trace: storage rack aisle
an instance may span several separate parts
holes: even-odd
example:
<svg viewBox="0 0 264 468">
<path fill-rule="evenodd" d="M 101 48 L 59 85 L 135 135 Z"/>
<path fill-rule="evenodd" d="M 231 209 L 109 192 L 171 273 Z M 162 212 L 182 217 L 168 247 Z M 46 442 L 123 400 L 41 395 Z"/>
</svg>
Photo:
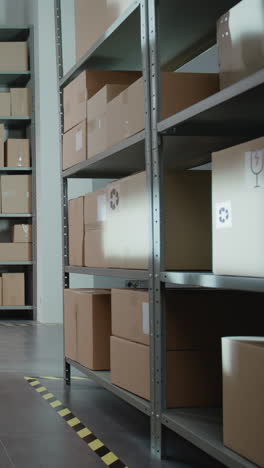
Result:
<svg viewBox="0 0 264 468">
<path fill-rule="evenodd" d="M 63 89 L 84 70 L 92 68 L 115 70 L 143 70 L 145 98 L 145 130 L 77 164 L 62 171 L 63 232 L 63 283 L 65 288 L 69 288 L 69 274 L 74 273 L 142 281 L 148 281 L 150 310 L 150 371 L 151 395 L 150 403 L 112 384 L 110 372 L 92 371 L 65 357 L 65 380 L 70 383 L 71 366 L 75 367 L 98 383 L 150 417 L 151 435 L 151 449 L 154 456 L 159 459 L 164 453 L 163 433 L 167 427 L 179 436 L 179 445 L 182 438 L 211 457 L 212 465 L 219 462 L 230 468 L 252 468 L 256 466 L 225 447 L 222 440 L 221 411 L 213 409 L 166 409 L 165 313 L 164 307 L 166 287 L 170 285 L 197 288 L 223 289 L 264 293 L 264 282 L 263 278 L 221 276 L 208 272 L 166 270 L 164 258 L 165 242 L 163 228 L 164 169 L 186 170 L 210 162 L 211 153 L 261 136 L 263 127 L 261 107 L 264 77 L 262 70 L 226 89 L 216 92 L 172 116 L 161 119 L 160 68 L 165 71 L 173 71 L 216 43 L 216 23 L 219 17 L 238 2 L 230 0 L 219 2 L 205 1 L 201 8 L 195 0 L 176 1 L 172 0 L 136 0 L 132 4 L 64 77 L 62 69 L 61 1 L 55 0 L 61 120 L 61 139 L 63 134 Z M 120 178 L 146 170 L 149 201 L 149 223 L 151 234 L 151 245 L 148 270 L 134 270 L 70 266 L 68 259 L 68 201 L 67 186 L 69 178 Z"/>
<path fill-rule="evenodd" d="M 0 274 L 5 274 L 1 278 L 0 310 L 1 318 L 10 319 L 14 318 L 31 319 L 36 320 L 37 314 L 36 294 L 37 280 L 36 251 L 37 247 L 36 236 L 37 231 L 36 224 L 36 166 L 35 143 L 35 86 L 34 63 L 34 34 L 33 27 L 25 27 L 1 26 L 0 31 L 0 43 L 4 53 L 0 74 L 0 86 L 6 97 L 4 104 L 5 113 L 0 111 L 0 179 L 5 178 L 5 184 L 8 180 L 7 176 L 31 176 L 31 182 L 24 179 L 23 190 L 29 190 L 24 198 L 32 196 L 31 208 L 20 207 L 16 212 L 14 206 L 9 212 L 6 206 L 0 209 L 1 239 Z M 12 302 L 7 296 L 4 300 L 4 276 L 8 282 L 7 288 L 16 288 L 16 304 L 11 306 Z M 12 92 L 17 94 L 17 105 L 13 104 Z M 15 275 L 7 277 L 5 273 L 20 274 L 15 284 Z M 20 64 L 16 69 L 14 64 L 15 53 Z M 10 42 L 10 54 L 3 49 L 9 46 Z M 12 63 L 10 69 L 4 64 Z M 20 48 L 17 52 L 16 44 Z M 24 87 L 29 89 L 23 92 Z M 17 193 L 16 199 L 20 198 Z M 16 250 L 18 255 L 16 261 Z M 19 193 L 22 199 L 23 194 Z"/>
</svg>

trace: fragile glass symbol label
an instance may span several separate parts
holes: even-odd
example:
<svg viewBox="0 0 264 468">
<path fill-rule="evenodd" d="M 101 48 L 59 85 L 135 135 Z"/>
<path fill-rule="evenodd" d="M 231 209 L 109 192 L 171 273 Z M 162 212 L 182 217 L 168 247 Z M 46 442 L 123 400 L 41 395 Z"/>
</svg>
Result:
<svg viewBox="0 0 264 468">
<path fill-rule="evenodd" d="M 223 229 L 232 228 L 232 210 L 231 201 L 225 201 L 220 203 L 216 203 L 216 210 L 215 214 L 216 218 L 216 229 Z"/>
</svg>

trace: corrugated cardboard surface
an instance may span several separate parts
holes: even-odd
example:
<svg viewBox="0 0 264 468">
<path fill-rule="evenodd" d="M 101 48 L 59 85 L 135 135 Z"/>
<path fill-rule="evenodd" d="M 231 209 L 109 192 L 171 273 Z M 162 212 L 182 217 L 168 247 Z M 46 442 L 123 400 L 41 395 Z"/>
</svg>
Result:
<svg viewBox="0 0 264 468">
<path fill-rule="evenodd" d="M 98 191 L 89 193 L 84 197 L 84 222 L 88 229 L 98 229 L 102 226 L 106 219 L 106 214 L 107 192 L 106 188 Z"/>
<path fill-rule="evenodd" d="M 106 0 L 85 0 L 75 0 L 75 20 L 76 42 L 76 57 L 77 61 L 84 55 L 93 44 L 97 41 L 107 28 L 107 11 Z"/>
<path fill-rule="evenodd" d="M 185 350 L 181 351 L 168 351 L 166 355 L 167 357 L 167 405 L 169 408 L 176 407 L 207 407 L 216 406 L 221 404 L 221 362 L 220 353 L 215 350 L 194 350 Z M 121 387 L 147 400 L 150 399 L 150 347 L 115 337 L 111 337 L 111 375 L 112 383 Z"/>
<path fill-rule="evenodd" d="M 109 370 L 110 364 L 110 344 L 111 322 L 111 308 L 110 291 L 100 290 L 90 290 L 81 289 L 77 290 L 65 290 L 64 294 L 65 308 L 65 322 L 64 326 L 65 334 L 65 348 L 66 356 L 93 370 Z"/>
<path fill-rule="evenodd" d="M 224 88 L 253 73 L 263 68 L 264 64 L 264 4 L 262 0 L 244 0 L 241 1 L 220 18 L 217 24 L 217 41 L 219 57 L 220 79 L 220 87 Z"/>
<path fill-rule="evenodd" d="M 32 110 L 32 94 L 31 89 L 27 88 L 12 88 L 10 89 L 11 99 L 11 115 L 14 116 L 24 116 L 26 117 L 31 116 Z"/>
<path fill-rule="evenodd" d="M 2 206 L 2 213 L 21 213 L 30 214 L 32 211 L 32 180 L 31 175 L 7 175 L 1 177 L 1 184 Z"/>
<path fill-rule="evenodd" d="M 104 253 L 103 233 L 103 229 L 87 229 L 85 226 L 85 255 L 84 262 L 85 266 L 91 267 L 106 268 L 107 265 Z"/>
<path fill-rule="evenodd" d="M 3 306 L 19 306 L 25 305 L 25 277 L 24 273 L 2 273 L 3 293 Z"/>
<path fill-rule="evenodd" d="M 263 201 L 264 179 L 264 137 L 212 154 L 213 172 L 213 250 L 213 270 L 215 274 L 264 277 L 264 253 L 263 246 L 264 224 Z"/>
<path fill-rule="evenodd" d="M 107 197 L 106 190 L 103 189 L 96 192 L 89 193 L 85 196 L 84 207 L 85 238 L 85 266 L 98 267 L 107 267 L 104 252 L 104 225 L 106 218 L 106 209 Z"/>
<path fill-rule="evenodd" d="M 103 151 L 107 148 L 108 144 L 107 106 L 110 101 L 112 100 L 126 88 L 126 85 L 118 85 L 107 85 L 104 87 L 90 99 L 88 100 L 87 105 L 88 145 L 88 157 L 91 157 Z M 114 116 L 111 117 L 114 119 Z"/>
<path fill-rule="evenodd" d="M 87 117 L 87 100 L 94 96 L 97 92 L 107 84 L 117 84 L 129 86 L 141 76 L 141 72 L 122 71 L 88 70 L 83 72 L 64 89 L 63 97 L 64 109 L 64 132 L 66 132 L 82 121 Z"/>
<path fill-rule="evenodd" d="M 85 161 L 87 156 L 87 127 L 86 120 L 85 120 L 79 124 L 65 134 L 63 136 L 63 169 L 66 169 L 82 161 Z"/>
<path fill-rule="evenodd" d="M 30 167 L 30 139 L 8 139 L 6 142 L 6 158 L 5 165 L 8 167 Z"/>
<path fill-rule="evenodd" d="M 187 171 L 183 172 L 171 171 L 166 175 L 165 186 L 165 268 L 170 269 L 195 270 L 211 270 L 211 173 L 207 171 Z M 148 268 L 149 243 L 148 220 L 148 205 L 146 189 L 146 174 L 143 172 L 112 183 L 108 187 L 107 218 L 105 225 L 104 240 L 105 255 L 109 266 L 115 268 L 133 268 L 144 269 Z"/>
<path fill-rule="evenodd" d="M 28 71 L 28 49 L 27 42 L 0 42 L 0 71 Z"/>
<path fill-rule="evenodd" d="M 0 306 L 3 305 L 2 300 L 2 276 L 0 276 Z"/>
<path fill-rule="evenodd" d="M 69 214 L 68 218 L 69 226 L 69 265 L 82 266 L 84 265 L 84 201 L 84 197 L 78 197 L 80 198 L 73 199 L 69 201 Z"/>
<path fill-rule="evenodd" d="M 17 243 L 32 243 L 32 225 L 27 224 L 24 224 L 20 225 L 14 225 L 12 229 L 12 242 Z"/>
<path fill-rule="evenodd" d="M 10 93 L 8 92 L 0 92 L 0 115 L 6 117 L 11 116 L 11 100 Z"/>
<path fill-rule="evenodd" d="M 262 468 L 264 467 L 264 450 L 263 439 L 264 423 L 263 419 L 264 409 L 264 378 L 263 374 L 264 360 L 264 338 L 245 337 L 237 338 L 222 338 L 223 370 L 223 406 L 224 444 L 228 447 Z"/>
<path fill-rule="evenodd" d="M 0 124 L 0 167 L 4 167 L 4 125 L 2 124 Z M 1 213 L 1 209 L 0 207 L 0 211 Z"/>
<path fill-rule="evenodd" d="M 28 243 L 0 243 L 0 262 L 9 261 L 32 261 L 32 244 Z"/>
</svg>

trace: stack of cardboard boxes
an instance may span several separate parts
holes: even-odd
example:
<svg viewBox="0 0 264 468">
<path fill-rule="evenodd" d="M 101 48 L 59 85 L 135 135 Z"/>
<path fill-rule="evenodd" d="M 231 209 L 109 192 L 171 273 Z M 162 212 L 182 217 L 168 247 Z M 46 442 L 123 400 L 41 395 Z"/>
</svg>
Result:
<svg viewBox="0 0 264 468">
<path fill-rule="evenodd" d="M 0 242 L 0 262 L 15 262 L 32 261 L 32 226 L 27 224 L 22 225 L 13 225 L 11 228 L 11 242 Z"/>
<path fill-rule="evenodd" d="M 25 305 L 25 280 L 24 273 L 4 273 L 0 275 L 0 306 L 21 306 Z"/>
</svg>

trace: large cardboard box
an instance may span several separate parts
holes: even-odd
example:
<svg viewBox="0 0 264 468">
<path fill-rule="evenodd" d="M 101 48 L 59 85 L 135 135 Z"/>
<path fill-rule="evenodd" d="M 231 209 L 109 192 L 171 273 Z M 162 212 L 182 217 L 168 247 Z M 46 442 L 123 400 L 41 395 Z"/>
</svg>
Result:
<svg viewBox="0 0 264 468">
<path fill-rule="evenodd" d="M 5 144 L 6 153 L 5 156 L 5 166 L 10 167 L 30 167 L 30 139 L 8 139 Z"/>
<path fill-rule="evenodd" d="M 177 407 L 210 407 L 219 405 L 221 401 L 221 360 L 220 353 L 215 350 L 180 350 L 166 352 L 167 368 L 167 404 L 168 408 Z M 111 337 L 111 375 L 112 383 L 121 387 L 147 400 L 150 399 L 150 347 L 115 337 Z"/>
<path fill-rule="evenodd" d="M 0 243 L 0 262 L 9 262 L 32 261 L 32 244 L 28 243 Z"/>
<path fill-rule="evenodd" d="M 31 175 L 7 175 L 1 177 L 1 184 L 2 206 L 2 213 L 19 213 L 30 214 L 32 211 L 32 180 Z"/>
<path fill-rule="evenodd" d="M 85 120 L 73 128 L 63 135 L 63 168 L 64 170 L 78 163 L 86 160 L 87 152 L 87 127 L 86 120 Z"/>
<path fill-rule="evenodd" d="M 108 134 L 111 130 L 108 128 L 107 121 L 107 109 L 108 103 L 124 90 L 127 87 L 124 85 L 106 85 L 87 102 L 87 114 L 88 136 L 87 134 L 88 142 L 88 158 L 93 156 L 103 151 L 107 148 L 108 144 Z M 108 117 L 109 121 L 111 119 Z"/>
<path fill-rule="evenodd" d="M 223 388 L 223 415 L 224 445 L 235 451 L 260 467 L 264 468 L 264 454 L 263 437 L 264 423 L 263 419 L 264 409 L 264 377 L 263 373 L 264 359 L 264 337 L 228 337 L 222 339 Z"/>
<path fill-rule="evenodd" d="M 0 92 L 0 116 L 8 117 L 11 116 L 11 100 L 10 93 L 8 92 Z"/>
<path fill-rule="evenodd" d="M 65 348 L 66 356 L 75 360 L 85 367 L 95 370 L 109 370 L 110 366 L 110 345 L 111 323 L 111 304 L 110 291 L 100 290 L 65 290 L 64 296 L 66 316 L 65 317 Z M 75 358 L 70 357 L 75 355 Z"/>
<path fill-rule="evenodd" d="M 32 243 L 32 225 L 27 224 L 24 224 L 20 225 L 14 225 L 12 228 L 12 242 L 17 243 Z"/>
<path fill-rule="evenodd" d="M 215 274 L 264 277 L 264 255 L 263 246 L 264 224 L 263 202 L 264 180 L 264 137 L 223 150 L 212 155 L 213 191 L 213 270 Z"/>
<path fill-rule="evenodd" d="M 73 199 L 69 201 L 68 209 L 69 209 L 68 217 L 69 237 L 69 264 L 75 266 L 84 266 L 84 197 L 78 197 L 80 198 Z"/>
<path fill-rule="evenodd" d="M 164 203 L 165 229 L 165 269 L 191 270 L 211 270 L 211 175 L 209 171 L 187 171 L 183 172 L 171 171 L 166 173 L 164 185 L 165 189 Z M 148 256 L 150 251 L 148 217 L 148 204 L 146 188 L 146 173 L 142 172 L 117 181 L 108 186 L 107 216 L 104 233 L 104 250 L 108 267 L 123 268 L 148 269 Z"/>
<path fill-rule="evenodd" d="M 27 42 L 0 42 L 0 71 L 6 72 L 19 71 L 28 71 L 28 51 Z"/>
<path fill-rule="evenodd" d="M 4 167 L 4 125 L 2 124 L 0 124 L 0 167 Z M 1 213 L 1 208 L 0 211 Z"/>
<path fill-rule="evenodd" d="M 107 9 L 106 0 L 97 0 L 96 2 L 93 0 L 75 0 L 75 20 L 76 42 L 76 57 L 77 61 L 81 58 L 104 33 L 107 28 Z"/>
<path fill-rule="evenodd" d="M 64 89 L 63 97 L 64 109 L 64 133 L 71 129 L 82 121 L 86 119 L 87 115 L 87 100 L 96 94 L 103 87 L 108 84 L 117 84 L 129 86 L 141 76 L 141 72 L 123 71 L 88 70 L 83 72 Z M 87 19 L 85 18 L 85 23 Z"/>
<path fill-rule="evenodd" d="M 24 273 L 2 273 L 3 289 L 3 306 L 21 306 L 25 305 L 25 277 Z"/>
<path fill-rule="evenodd" d="M 264 67 L 264 4 L 262 0 L 242 0 L 221 17 L 217 24 L 217 41 L 219 58 L 220 80 L 220 87 L 224 88 L 261 69 Z"/>
<path fill-rule="evenodd" d="M 106 209 L 107 197 L 106 190 L 103 189 L 96 192 L 92 192 L 86 195 L 84 201 L 84 213 L 85 235 L 84 258 L 84 262 L 85 266 L 96 267 L 107 267 L 104 252 L 104 226 L 106 218 Z"/>
<path fill-rule="evenodd" d="M 11 101 L 11 116 L 26 117 L 30 117 L 32 112 L 32 96 L 31 89 L 29 88 L 12 88 L 10 89 Z"/>
</svg>

